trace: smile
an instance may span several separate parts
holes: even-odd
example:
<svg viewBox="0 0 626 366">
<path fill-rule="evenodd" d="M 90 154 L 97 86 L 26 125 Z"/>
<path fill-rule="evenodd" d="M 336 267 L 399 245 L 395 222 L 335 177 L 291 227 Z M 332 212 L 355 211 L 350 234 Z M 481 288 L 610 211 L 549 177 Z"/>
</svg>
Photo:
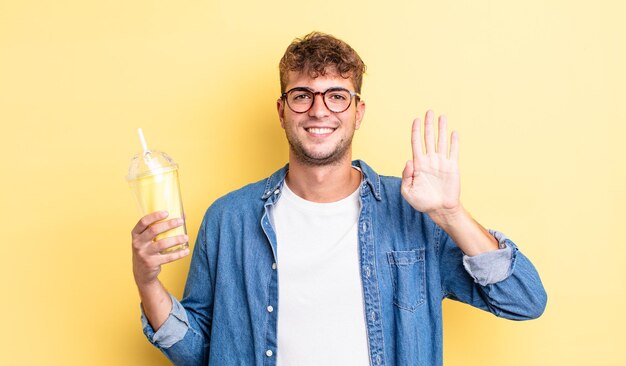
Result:
<svg viewBox="0 0 626 366">
<path fill-rule="evenodd" d="M 330 128 L 326 127 L 322 128 L 318 127 L 312 127 L 310 128 L 306 128 L 305 130 L 311 134 L 318 135 L 325 135 L 330 134 L 335 131 L 335 128 Z"/>
</svg>

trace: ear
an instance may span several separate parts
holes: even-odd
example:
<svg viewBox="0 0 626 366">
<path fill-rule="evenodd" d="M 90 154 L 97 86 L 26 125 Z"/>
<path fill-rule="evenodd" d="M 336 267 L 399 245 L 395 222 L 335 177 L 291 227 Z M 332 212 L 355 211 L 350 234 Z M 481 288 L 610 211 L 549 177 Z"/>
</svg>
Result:
<svg viewBox="0 0 626 366">
<path fill-rule="evenodd" d="M 284 121 L 284 110 L 285 104 L 283 99 L 281 98 L 280 97 L 277 101 L 277 109 L 278 115 L 280 122 L 280 124 L 283 129 L 285 128 Z"/>
<path fill-rule="evenodd" d="M 357 105 L 356 108 L 355 129 L 359 129 L 360 126 L 365 113 L 366 105 L 364 101 L 360 100 Z"/>
</svg>

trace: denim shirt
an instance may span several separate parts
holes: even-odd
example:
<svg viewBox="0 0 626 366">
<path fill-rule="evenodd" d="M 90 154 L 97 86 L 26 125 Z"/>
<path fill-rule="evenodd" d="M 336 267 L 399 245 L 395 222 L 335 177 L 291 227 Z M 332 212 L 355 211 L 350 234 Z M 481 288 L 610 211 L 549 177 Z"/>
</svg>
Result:
<svg viewBox="0 0 626 366">
<path fill-rule="evenodd" d="M 400 195 L 400 178 L 380 176 L 363 162 L 357 160 L 352 163 L 364 173 L 360 189 L 361 210 L 358 225 L 358 240 L 362 288 L 371 365 L 442 365 L 442 300 L 447 297 L 490 312 L 499 317 L 517 320 L 533 319 L 541 315 L 546 305 L 547 297 L 537 272 L 529 260 L 520 252 L 515 244 L 499 232 L 491 231 L 500 243 L 500 249 L 473 257 L 465 256 L 447 234 L 426 215 L 413 209 Z M 277 313 L 280 309 L 276 261 L 277 245 L 275 233 L 270 223 L 269 211 L 279 198 L 288 167 L 284 166 L 267 179 L 244 187 L 219 199 L 207 210 L 196 241 L 183 298 L 179 303 L 172 295 L 173 309 L 156 334 L 142 314 L 143 330 L 149 340 L 176 365 L 275 365 L 277 351 Z"/>
</svg>

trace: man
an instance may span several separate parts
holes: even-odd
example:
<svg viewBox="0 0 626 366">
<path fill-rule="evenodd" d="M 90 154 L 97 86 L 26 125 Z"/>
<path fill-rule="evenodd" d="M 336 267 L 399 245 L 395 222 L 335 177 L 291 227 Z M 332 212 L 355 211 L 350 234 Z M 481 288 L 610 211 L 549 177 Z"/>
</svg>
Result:
<svg viewBox="0 0 626 366">
<path fill-rule="evenodd" d="M 459 201 L 458 136 L 453 132 L 448 143 L 445 116 L 439 116 L 436 142 L 433 111 L 425 113 L 423 144 L 420 119 L 414 120 L 412 134 L 413 159 L 407 162 L 401 178 L 379 176 L 362 161 L 351 161 L 351 141 L 365 114 L 365 104 L 359 94 L 365 66 L 351 46 L 329 35 L 313 33 L 291 43 L 280 63 L 281 95 L 277 102 L 278 115 L 290 146 L 289 164 L 264 180 L 242 188 L 217 200 L 208 210 L 200 228 L 182 302 L 170 295 L 157 279 L 161 265 L 186 256 L 190 250 L 160 255 L 161 250 L 186 241 L 186 236 L 153 241 L 156 235 L 183 223 L 179 220 L 164 220 L 167 214 L 159 212 L 143 217 L 133 229 L 133 269 L 142 302 L 144 332 L 150 341 L 177 365 L 442 365 L 442 337 L 441 300 L 447 296 L 506 318 L 520 320 L 540 317 L 546 303 L 546 295 L 534 266 L 503 233 L 486 230 L 470 217 Z"/>
</svg>

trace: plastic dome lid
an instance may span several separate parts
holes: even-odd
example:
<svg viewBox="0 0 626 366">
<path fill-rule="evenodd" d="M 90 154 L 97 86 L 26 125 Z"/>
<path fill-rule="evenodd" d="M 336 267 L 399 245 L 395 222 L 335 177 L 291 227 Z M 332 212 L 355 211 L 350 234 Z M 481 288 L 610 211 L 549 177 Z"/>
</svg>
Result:
<svg viewBox="0 0 626 366">
<path fill-rule="evenodd" d="M 157 151 L 147 151 L 136 155 L 132 158 L 128 173 L 127 180 L 132 180 L 161 173 L 179 168 L 178 166 L 170 156 L 163 152 Z"/>
</svg>

